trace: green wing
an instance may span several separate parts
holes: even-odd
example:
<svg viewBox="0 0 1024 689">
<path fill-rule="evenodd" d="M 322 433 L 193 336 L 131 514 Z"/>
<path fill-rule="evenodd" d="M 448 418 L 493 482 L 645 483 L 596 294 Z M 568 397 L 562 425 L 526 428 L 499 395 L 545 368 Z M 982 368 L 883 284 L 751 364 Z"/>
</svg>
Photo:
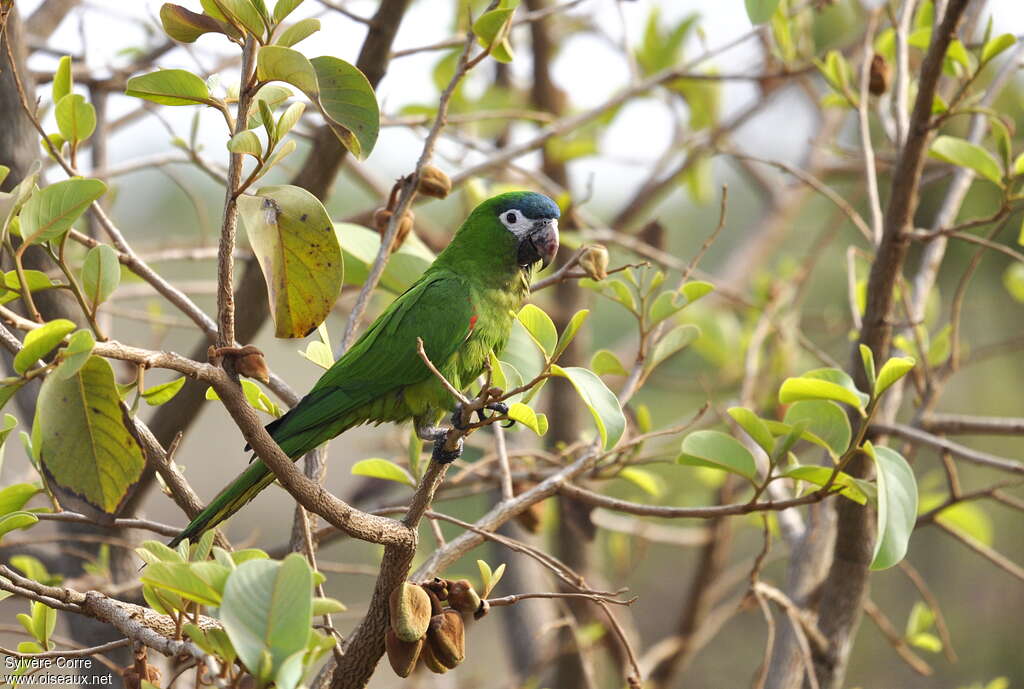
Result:
<svg viewBox="0 0 1024 689">
<path fill-rule="evenodd" d="M 364 334 L 321 378 L 307 395 L 289 413 L 268 426 L 269 432 L 292 458 L 302 454 L 345 429 L 360 422 L 393 420 L 388 418 L 373 418 L 372 411 L 364 407 L 399 393 L 404 387 L 424 381 L 432 375 L 417 352 L 417 337 L 423 338 L 425 353 L 440 368 L 465 340 L 472 328 L 473 307 L 468 284 L 458 275 L 446 271 L 426 275 L 390 305 Z M 359 419 L 360 409 L 366 415 Z"/>
</svg>

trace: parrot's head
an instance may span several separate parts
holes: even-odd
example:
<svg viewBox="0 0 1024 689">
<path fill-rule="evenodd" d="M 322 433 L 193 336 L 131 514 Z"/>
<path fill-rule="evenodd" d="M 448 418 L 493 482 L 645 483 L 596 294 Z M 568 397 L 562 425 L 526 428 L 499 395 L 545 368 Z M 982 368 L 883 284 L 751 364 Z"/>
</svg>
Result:
<svg viewBox="0 0 1024 689">
<path fill-rule="evenodd" d="M 559 246 L 558 219 L 561 214 L 557 204 L 545 195 L 533 192 L 517 191 L 497 195 L 480 204 L 470 215 L 459 234 L 471 233 L 478 239 L 484 239 L 490 246 L 489 253 L 505 256 L 522 270 L 529 270 L 539 261 L 544 268 L 553 260 Z"/>
</svg>

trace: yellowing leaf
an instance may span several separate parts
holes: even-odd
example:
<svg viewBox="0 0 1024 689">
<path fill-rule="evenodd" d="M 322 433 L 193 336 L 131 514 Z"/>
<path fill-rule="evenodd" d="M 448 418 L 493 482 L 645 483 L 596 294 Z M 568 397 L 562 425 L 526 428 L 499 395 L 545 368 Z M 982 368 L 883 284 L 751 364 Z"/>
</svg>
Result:
<svg viewBox="0 0 1024 689">
<path fill-rule="evenodd" d="M 277 337 L 305 337 L 323 322 L 333 306 L 342 287 L 343 269 L 341 249 L 332 223 L 320 201 L 308 191 L 296 186 L 281 185 L 260 188 L 255 196 L 242 196 L 238 202 L 242 221 L 267 283 L 272 316 L 275 320 Z"/>
</svg>

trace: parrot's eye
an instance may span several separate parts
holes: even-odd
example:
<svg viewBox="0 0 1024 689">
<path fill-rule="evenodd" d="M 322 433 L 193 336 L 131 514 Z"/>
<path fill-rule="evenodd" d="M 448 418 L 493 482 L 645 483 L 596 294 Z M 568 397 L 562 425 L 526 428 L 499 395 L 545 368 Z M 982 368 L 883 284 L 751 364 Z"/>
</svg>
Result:
<svg viewBox="0 0 1024 689">
<path fill-rule="evenodd" d="M 518 214 L 514 211 L 509 211 L 505 217 L 506 222 L 510 224 L 516 224 L 518 221 Z"/>
</svg>

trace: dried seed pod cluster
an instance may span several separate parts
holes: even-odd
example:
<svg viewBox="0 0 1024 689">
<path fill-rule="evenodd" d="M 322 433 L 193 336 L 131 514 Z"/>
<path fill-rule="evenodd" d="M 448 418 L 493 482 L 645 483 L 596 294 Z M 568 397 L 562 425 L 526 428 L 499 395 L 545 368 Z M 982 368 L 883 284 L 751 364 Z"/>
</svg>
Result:
<svg viewBox="0 0 1024 689">
<path fill-rule="evenodd" d="M 413 194 L 413 199 L 417 193 L 440 199 L 446 198 L 452 188 L 451 180 L 443 171 L 432 165 L 425 165 L 420 171 L 419 178 Z M 403 178 L 394 184 L 386 207 L 378 208 L 374 213 L 373 219 L 374 227 L 383 238 L 392 219 L 402 185 L 409 178 Z M 414 214 L 410 211 L 406 210 L 399 221 L 389 251 L 391 253 L 399 249 L 412 231 L 414 223 Z"/>
<path fill-rule="evenodd" d="M 385 636 L 385 645 L 389 661 L 395 673 L 402 677 L 408 677 L 419 662 L 432 672 L 444 673 L 460 664 L 465 658 L 465 617 L 472 615 L 478 620 L 489 608 L 467 579 L 453 581 L 437 578 L 431 581 L 421 583 L 403 582 L 392 591 L 389 600 L 390 624 Z"/>
<path fill-rule="evenodd" d="M 607 249 L 601 245 L 591 245 L 586 248 L 578 263 L 590 279 L 600 281 L 606 278 L 608 274 L 607 270 L 609 261 L 609 257 Z"/>
</svg>

